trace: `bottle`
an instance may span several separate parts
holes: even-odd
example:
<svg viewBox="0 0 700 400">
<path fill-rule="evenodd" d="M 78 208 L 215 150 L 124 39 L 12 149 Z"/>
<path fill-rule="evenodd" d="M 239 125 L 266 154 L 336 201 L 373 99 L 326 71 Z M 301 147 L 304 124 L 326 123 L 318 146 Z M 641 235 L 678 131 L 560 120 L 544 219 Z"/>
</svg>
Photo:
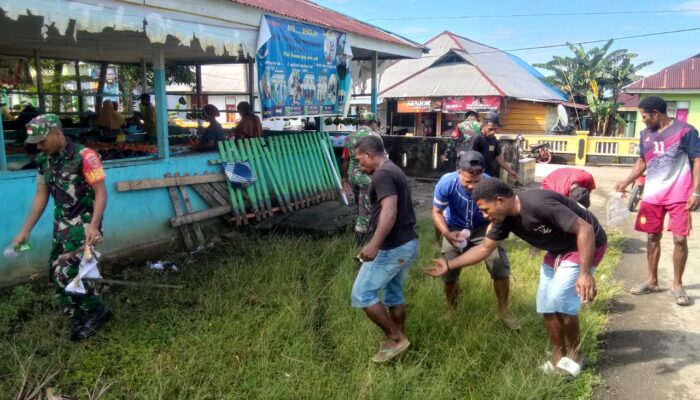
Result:
<svg viewBox="0 0 700 400">
<path fill-rule="evenodd" d="M 620 192 L 616 192 L 608 201 L 607 208 L 607 218 L 610 225 L 620 226 L 630 214 L 626 203 L 623 199 L 624 193 Z"/>
</svg>

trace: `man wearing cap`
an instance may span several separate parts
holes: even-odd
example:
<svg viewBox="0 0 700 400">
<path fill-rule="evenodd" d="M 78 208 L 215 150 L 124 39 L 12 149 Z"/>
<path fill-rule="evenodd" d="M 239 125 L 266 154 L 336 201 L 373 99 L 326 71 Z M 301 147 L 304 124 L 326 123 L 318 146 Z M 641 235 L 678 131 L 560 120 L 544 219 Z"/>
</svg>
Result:
<svg viewBox="0 0 700 400">
<path fill-rule="evenodd" d="M 139 109 L 144 121 L 144 129 L 148 136 L 155 139 L 156 133 L 156 122 L 155 109 L 153 105 L 150 101 L 150 94 L 144 93 L 139 97 L 140 101 Z"/>
<path fill-rule="evenodd" d="M 504 168 L 512 179 L 518 181 L 518 175 L 504 159 L 501 153 L 498 141 L 495 135 L 500 126 L 500 119 L 497 113 L 490 112 L 485 115 L 483 123 L 481 127 L 481 134 L 476 136 L 473 140 L 472 148 L 471 149 L 480 153 L 484 156 L 485 162 L 485 172 L 492 177 L 499 177 L 499 172 L 498 166 Z"/>
<path fill-rule="evenodd" d="M 50 194 L 55 203 L 53 239 L 50 261 L 51 268 L 50 275 L 54 286 L 56 297 L 63 314 L 72 319 L 70 336 L 72 340 L 81 340 L 92 336 L 112 314 L 103 304 L 101 298 L 90 281 L 83 281 L 88 293 L 81 295 L 68 294 L 64 289 L 79 272 L 81 248 L 101 243 L 101 223 L 107 200 L 104 171 L 98 154 L 93 150 L 72 142 L 64 136 L 59 118 L 54 114 L 44 114 L 33 118 L 26 127 L 28 134 L 27 143 L 36 145 L 41 154 L 37 158 L 38 170 L 37 189 L 30 212 L 21 230 L 11 244 L 15 246 L 28 242 L 31 231 L 43 213 Z"/>
<path fill-rule="evenodd" d="M 435 187 L 432 211 L 432 218 L 437 232 L 442 238 L 441 254 L 443 259 L 450 260 L 455 259 L 468 249 L 481 243 L 484 239 L 488 222 L 476 205 L 471 196 L 472 189 L 487 175 L 483 173 L 484 169 L 484 157 L 476 151 L 468 151 L 460 154 L 457 171 L 443 175 Z M 510 264 L 503 246 L 499 246 L 485 260 L 486 267 L 491 276 L 498 304 L 498 317 L 509 329 L 519 329 L 518 321 L 510 314 L 508 307 Z M 458 299 L 460 269 L 455 269 L 442 276 L 448 309 L 447 319 L 454 313 Z M 461 233 L 465 229 L 469 231 L 469 235 L 466 239 Z"/>
<path fill-rule="evenodd" d="M 356 244 L 360 247 L 364 242 L 368 231 L 371 208 L 369 197 L 369 190 L 371 182 L 370 176 L 362 172 L 358 162 L 355 157 L 354 148 L 360 138 L 372 135 L 380 136 L 375 130 L 376 124 L 375 115 L 370 112 L 364 112 L 359 115 L 359 125 L 358 130 L 349 134 L 346 141 L 342 156 L 343 160 L 341 168 L 341 174 L 343 181 L 343 186 L 351 190 L 354 195 L 356 203 L 358 207 L 358 215 L 355 226 Z"/>
<path fill-rule="evenodd" d="M 221 115 L 217 107 L 211 104 L 207 104 L 202 109 L 202 118 L 209 123 L 208 127 L 205 129 L 204 133 L 200 139 L 200 143 L 195 149 L 200 152 L 204 152 L 213 151 L 218 149 L 218 141 L 225 141 L 225 134 L 222 126 L 215 118 Z"/>
</svg>

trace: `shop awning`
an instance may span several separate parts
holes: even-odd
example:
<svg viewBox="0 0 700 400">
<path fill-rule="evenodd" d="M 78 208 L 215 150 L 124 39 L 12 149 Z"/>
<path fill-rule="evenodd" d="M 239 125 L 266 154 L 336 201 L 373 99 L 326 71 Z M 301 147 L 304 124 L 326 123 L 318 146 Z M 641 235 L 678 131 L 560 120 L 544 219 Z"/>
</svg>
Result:
<svg viewBox="0 0 700 400">
<path fill-rule="evenodd" d="M 36 49 L 44 58 L 69 59 L 126 63 L 137 63 L 142 58 L 151 59 L 153 45 L 162 44 L 167 62 L 235 62 L 253 56 L 257 34 L 257 28 L 204 17 L 141 5 L 109 0 L 103 0 L 98 4 L 85 0 L 0 0 L 0 54 L 31 57 Z"/>
</svg>

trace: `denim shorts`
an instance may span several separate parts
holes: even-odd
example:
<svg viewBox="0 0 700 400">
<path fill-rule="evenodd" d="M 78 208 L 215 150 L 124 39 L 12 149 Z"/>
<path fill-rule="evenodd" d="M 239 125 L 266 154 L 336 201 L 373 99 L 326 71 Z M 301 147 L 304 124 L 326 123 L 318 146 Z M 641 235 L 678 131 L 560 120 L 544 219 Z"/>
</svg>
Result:
<svg viewBox="0 0 700 400">
<path fill-rule="evenodd" d="M 540 277 L 536 300 L 536 308 L 538 313 L 545 314 L 561 313 L 573 316 L 578 315 L 580 308 L 580 300 L 575 288 L 575 284 L 579 276 L 579 266 L 573 262 L 567 261 L 562 261 L 556 269 L 543 263 L 540 270 Z M 594 273 L 596 268 L 594 266 L 591 271 Z"/>
<path fill-rule="evenodd" d="M 353 307 L 364 308 L 371 306 L 380 301 L 379 296 L 381 290 L 384 305 L 389 307 L 399 305 L 404 303 L 403 287 L 411 265 L 415 263 L 418 253 L 418 240 L 414 239 L 398 247 L 387 250 L 380 250 L 374 260 L 363 263 L 358 273 L 352 289 L 351 300 Z"/>
</svg>

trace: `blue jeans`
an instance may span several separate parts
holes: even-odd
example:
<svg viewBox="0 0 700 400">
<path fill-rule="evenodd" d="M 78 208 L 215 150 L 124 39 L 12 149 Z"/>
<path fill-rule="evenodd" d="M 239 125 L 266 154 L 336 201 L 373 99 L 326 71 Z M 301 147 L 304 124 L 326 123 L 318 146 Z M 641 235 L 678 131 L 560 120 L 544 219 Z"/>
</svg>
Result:
<svg viewBox="0 0 700 400">
<path fill-rule="evenodd" d="M 351 299 L 353 307 L 364 308 L 371 306 L 379 302 L 379 294 L 381 290 L 384 305 L 390 307 L 403 304 L 404 300 L 403 288 L 411 265 L 416 262 L 418 251 L 418 240 L 414 239 L 398 247 L 387 250 L 380 250 L 374 260 L 363 263 L 358 273 L 352 289 Z"/>
</svg>

